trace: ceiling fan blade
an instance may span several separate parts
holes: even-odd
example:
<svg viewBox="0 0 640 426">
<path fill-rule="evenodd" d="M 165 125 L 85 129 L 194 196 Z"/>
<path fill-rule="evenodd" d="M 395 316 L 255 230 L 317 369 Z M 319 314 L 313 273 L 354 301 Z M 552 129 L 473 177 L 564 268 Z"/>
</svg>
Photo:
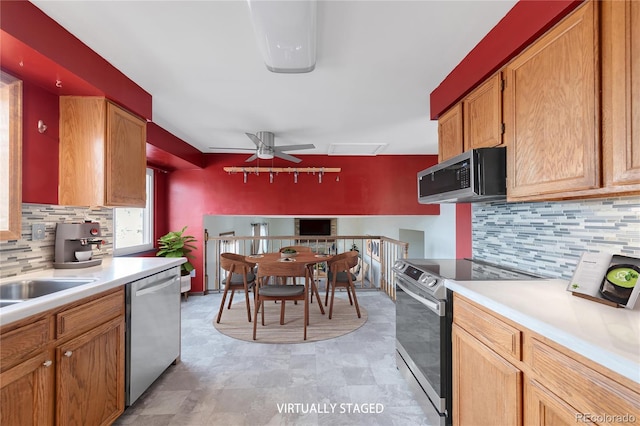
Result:
<svg viewBox="0 0 640 426">
<path fill-rule="evenodd" d="M 262 142 L 256 135 L 249 133 L 245 133 L 254 143 L 257 147 L 261 147 L 259 146 L 263 143 Z"/>
<path fill-rule="evenodd" d="M 243 150 L 254 151 L 257 149 L 253 148 L 244 148 L 226 147 L 208 147 L 208 149 L 213 150 Z"/>
<path fill-rule="evenodd" d="M 298 158 L 288 154 L 280 152 L 276 150 L 274 153 L 274 156 L 279 158 L 283 159 L 296 163 L 300 163 L 302 160 Z"/>
<path fill-rule="evenodd" d="M 275 151 L 280 151 L 297 150 L 314 149 L 316 145 L 310 144 L 299 144 L 297 145 L 289 145 L 277 146 L 277 145 L 274 147 Z"/>
<path fill-rule="evenodd" d="M 258 158 L 257 154 L 255 154 L 253 155 L 246 160 L 244 161 L 246 162 L 250 162 L 256 159 L 257 158 Z"/>
</svg>

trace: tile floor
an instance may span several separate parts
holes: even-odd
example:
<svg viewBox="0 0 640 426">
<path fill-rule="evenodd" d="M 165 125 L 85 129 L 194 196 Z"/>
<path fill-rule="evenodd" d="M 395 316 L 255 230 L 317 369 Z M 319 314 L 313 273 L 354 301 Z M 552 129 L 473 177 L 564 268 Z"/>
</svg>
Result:
<svg viewBox="0 0 640 426">
<path fill-rule="evenodd" d="M 356 331 L 338 338 L 312 343 L 274 345 L 239 341 L 221 334 L 213 327 L 212 322 L 219 306 L 221 295 L 193 296 L 182 302 L 182 363 L 170 367 L 114 424 L 119 425 L 222 425 L 226 426 L 291 425 L 427 425 L 424 415 L 395 366 L 395 305 L 383 292 L 365 291 L 358 294 L 359 301 L 368 311 L 368 322 Z M 361 412 L 371 407 L 370 413 Z"/>
</svg>

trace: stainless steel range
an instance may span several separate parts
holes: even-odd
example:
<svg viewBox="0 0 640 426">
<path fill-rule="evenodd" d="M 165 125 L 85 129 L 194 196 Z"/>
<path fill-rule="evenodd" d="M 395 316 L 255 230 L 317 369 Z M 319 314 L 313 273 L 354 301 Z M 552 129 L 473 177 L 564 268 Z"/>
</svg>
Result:
<svg viewBox="0 0 640 426">
<path fill-rule="evenodd" d="M 445 286 L 445 280 L 483 282 L 501 280 L 520 280 L 537 278 L 531 275 L 507 269 L 481 261 L 465 259 L 402 259 L 397 261 L 393 268 L 396 275 L 396 352 L 397 366 L 409 384 L 426 415 L 429 424 L 438 425 L 450 425 L 452 421 L 451 416 L 452 393 L 451 350 L 452 294 Z"/>
</svg>

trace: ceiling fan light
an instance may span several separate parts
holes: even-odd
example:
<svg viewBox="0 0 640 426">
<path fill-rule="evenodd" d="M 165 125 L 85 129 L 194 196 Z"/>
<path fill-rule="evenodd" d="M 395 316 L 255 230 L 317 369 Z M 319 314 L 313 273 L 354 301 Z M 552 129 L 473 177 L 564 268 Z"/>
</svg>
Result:
<svg viewBox="0 0 640 426">
<path fill-rule="evenodd" d="M 258 148 L 257 153 L 257 157 L 260 159 L 269 160 L 274 158 L 274 150 L 267 146 L 262 145 Z"/>
<path fill-rule="evenodd" d="M 280 1 L 247 0 L 251 18 L 258 45 L 268 70 L 277 73 L 306 73 L 314 70 L 316 61 L 316 0 Z"/>
</svg>

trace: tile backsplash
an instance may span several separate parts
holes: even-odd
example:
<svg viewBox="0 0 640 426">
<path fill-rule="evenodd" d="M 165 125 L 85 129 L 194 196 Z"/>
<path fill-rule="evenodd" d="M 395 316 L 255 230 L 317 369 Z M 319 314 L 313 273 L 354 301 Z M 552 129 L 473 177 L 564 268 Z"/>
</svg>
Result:
<svg viewBox="0 0 640 426">
<path fill-rule="evenodd" d="M 623 197 L 619 198 L 527 203 L 481 203 L 472 205 L 472 243 L 473 257 L 526 271 L 545 277 L 570 279 L 582 253 L 602 251 L 634 257 L 640 257 L 640 197 Z"/>
<path fill-rule="evenodd" d="M 100 223 L 102 238 L 105 242 L 99 251 L 94 248 L 94 257 L 109 256 L 113 253 L 113 208 L 93 208 L 22 203 L 22 224 L 21 239 L 12 241 L 0 242 L 0 278 L 15 276 L 24 273 L 53 268 L 56 224 L 60 223 L 81 222 L 85 220 L 91 220 Z M 32 236 L 32 225 L 45 223 L 45 239 L 33 241 Z"/>
</svg>

